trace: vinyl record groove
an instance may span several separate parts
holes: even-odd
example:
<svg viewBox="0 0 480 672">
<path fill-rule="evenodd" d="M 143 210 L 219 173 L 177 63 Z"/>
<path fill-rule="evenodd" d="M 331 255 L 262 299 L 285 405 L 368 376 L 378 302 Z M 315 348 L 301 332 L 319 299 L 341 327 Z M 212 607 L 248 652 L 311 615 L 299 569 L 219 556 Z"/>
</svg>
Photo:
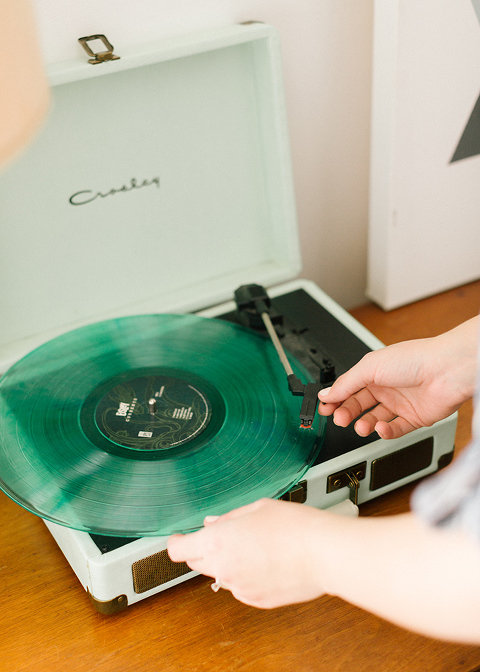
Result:
<svg viewBox="0 0 480 672">
<path fill-rule="evenodd" d="M 220 514 L 264 496 L 279 497 L 300 479 L 316 457 L 324 434 L 324 418 L 317 418 L 314 431 L 299 429 L 299 400 L 288 392 L 285 373 L 269 340 L 235 324 L 189 315 L 145 315 L 106 321 L 77 329 L 46 343 L 15 364 L 0 381 L 0 487 L 21 506 L 44 518 L 75 529 L 113 536 L 156 536 L 200 528 L 205 515 Z M 307 381 L 309 375 L 292 359 L 295 372 Z"/>
</svg>

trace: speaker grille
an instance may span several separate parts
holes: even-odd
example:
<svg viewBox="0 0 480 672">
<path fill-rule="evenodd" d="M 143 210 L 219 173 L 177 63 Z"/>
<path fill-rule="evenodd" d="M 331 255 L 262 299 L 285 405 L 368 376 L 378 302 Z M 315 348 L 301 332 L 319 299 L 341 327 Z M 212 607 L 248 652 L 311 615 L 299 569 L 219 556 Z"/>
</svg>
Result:
<svg viewBox="0 0 480 672">
<path fill-rule="evenodd" d="M 430 466 L 433 458 L 434 441 L 433 437 L 429 437 L 416 443 L 376 459 L 372 461 L 371 472 L 370 490 L 372 491 L 384 487 L 404 478 L 412 475 Z"/>
<path fill-rule="evenodd" d="M 132 570 L 134 589 L 136 593 L 142 593 L 168 582 L 192 571 L 186 563 L 178 563 L 172 562 L 168 555 L 167 549 L 159 552 L 138 561 L 132 564 Z"/>
</svg>

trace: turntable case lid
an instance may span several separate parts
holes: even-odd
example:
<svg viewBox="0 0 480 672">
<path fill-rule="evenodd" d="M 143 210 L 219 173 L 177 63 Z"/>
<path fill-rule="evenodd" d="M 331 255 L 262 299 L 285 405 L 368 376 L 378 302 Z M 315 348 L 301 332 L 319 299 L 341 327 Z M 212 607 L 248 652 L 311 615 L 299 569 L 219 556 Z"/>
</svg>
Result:
<svg viewBox="0 0 480 672">
<path fill-rule="evenodd" d="M 47 124 L 29 150 L 0 176 L 1 275 L 0 312 L 0 363 L 12 361 L 38 344 L 67 329 L 108 317 L 142 313 L 196 310 L 229 299 L 238 284 L 253 282 L 270 285 L 295 277 L 301 268 L 278 37 L 273 27 L 256 23 L 229 27 L 132 49 L 114 45 L 120 59 L 92 66 L 85 57 L 52 67 L 50 73 L 54 100 Z"/>
</svg>

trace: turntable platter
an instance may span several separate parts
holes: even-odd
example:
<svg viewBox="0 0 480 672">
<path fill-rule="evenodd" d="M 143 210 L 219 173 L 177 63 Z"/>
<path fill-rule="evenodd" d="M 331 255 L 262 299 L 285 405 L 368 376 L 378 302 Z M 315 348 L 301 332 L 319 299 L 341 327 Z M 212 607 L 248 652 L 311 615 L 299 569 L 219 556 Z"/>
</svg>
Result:
<svg viewBox="0 0 480 672">
<path fill-rule="evenodd" d="M 219 514 L 262 497 L 279 497 L 300 480 L 319 452 L 325 429 L 325 419 L 317 417 L 313 431 L 298 428 L 298 400 L 289 393 L 283 369 L 269 340 L 239 325 L 192 315 L 143 315 L 98 322 L 67 333 L 42 345 L 15 364 L 0 381 L 0 488 L 23 507 L 44 518 L 67 527 L 110 536 L 156 536 L 198 529 L 206 515 Z M 297 361 L 290 359 L 297 376 L 312 380 Z"/>
</svg>

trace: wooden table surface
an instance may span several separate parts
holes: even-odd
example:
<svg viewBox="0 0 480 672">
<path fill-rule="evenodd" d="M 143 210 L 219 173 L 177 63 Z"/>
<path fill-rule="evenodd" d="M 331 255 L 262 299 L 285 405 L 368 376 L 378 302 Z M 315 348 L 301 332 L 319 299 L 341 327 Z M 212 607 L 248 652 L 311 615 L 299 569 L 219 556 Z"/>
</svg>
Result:
<svg viewBox="0 0 480 672">
<path fill-rule="evenodd" d="M 1 603 L 0 670 L 11 672 L 35 671 L 70 672 L 84 671 L 109 672 L 207 672 L 310 672 L 400 672 L 471 672 L 480 668 L 480 648 L 435 641 L 403 630 L 336 598 L 325 597 L 310 603 L 263 612 L 237 603 L 226 590 L 216 594 L 210 589 L 211 579 L 198 577 L 141 602 L 114 616 L 102 616 L 93 610 L 84 591 L 41 520 L 25 511 L 1 493 L 0 507 L 3 534 L 0 557 Z M 480 283 L 475 283 L 388 313 L 372 305 L 363 306 L 351 312 L 386 344 L 405 339 L 435 335 L 476 314 L 480 305 Z M 407 510 L 412 485 L 361 506 L 361 515 L 391 514 Z M 468 404 L 461 409 L 456 444 L 460 450 L 469 441 L 472 407 Z M 352 548 L 352 563 L 356 553 Z"/>
</svg>

